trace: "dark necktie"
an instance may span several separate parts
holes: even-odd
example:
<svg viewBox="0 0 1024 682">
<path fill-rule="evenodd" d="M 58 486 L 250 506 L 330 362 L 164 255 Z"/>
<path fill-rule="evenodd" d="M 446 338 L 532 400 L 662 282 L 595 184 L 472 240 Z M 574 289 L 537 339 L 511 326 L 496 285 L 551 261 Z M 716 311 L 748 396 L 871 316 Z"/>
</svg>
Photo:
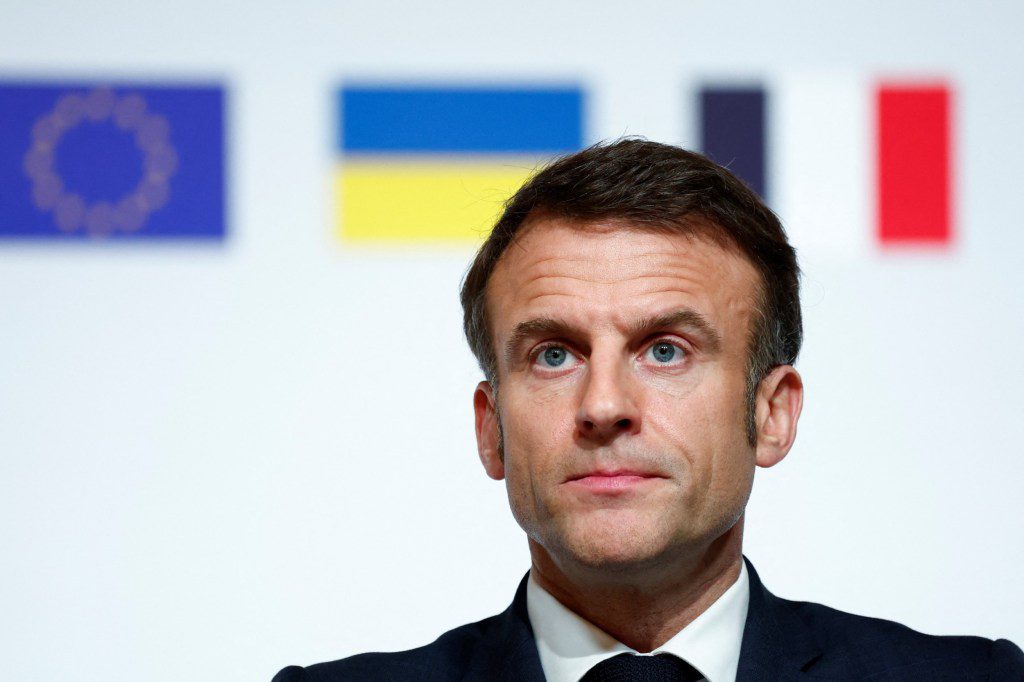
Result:
<svg viewBox="0 0 1024 682">
<path fill-rule="evenodd" d="M 699 672 L 683 660 L 673 655 L 663 654 L 652 656 L 641 656 L 627 653 L 623 653 L 603 661 L 592 668 L 581 678 L 580 682 L 695 682 L 704 678 Z"/>
</svg>

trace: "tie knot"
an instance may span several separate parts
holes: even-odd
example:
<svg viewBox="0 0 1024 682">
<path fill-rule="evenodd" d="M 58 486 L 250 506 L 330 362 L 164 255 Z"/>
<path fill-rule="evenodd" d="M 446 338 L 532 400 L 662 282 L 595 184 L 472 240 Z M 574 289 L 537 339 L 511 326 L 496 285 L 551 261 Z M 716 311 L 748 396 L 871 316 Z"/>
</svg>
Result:
<svg viewBox="0 0 1024 682">
<path fill-rule="evenodd" d="M 653 656 L 647 656 L 623 653 L 603 661 L 592 668 L 581 678 L 580 682 L 694 682 L 703 679 L 702 675 L 688 663 L 678 657 L 667 654 L 660 654 Z"/>
</svg>

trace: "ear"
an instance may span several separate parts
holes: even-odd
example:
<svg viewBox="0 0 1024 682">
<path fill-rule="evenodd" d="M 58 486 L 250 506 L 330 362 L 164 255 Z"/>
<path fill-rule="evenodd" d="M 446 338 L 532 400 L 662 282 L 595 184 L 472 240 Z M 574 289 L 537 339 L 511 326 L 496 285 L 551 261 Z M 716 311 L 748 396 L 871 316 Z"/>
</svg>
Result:
<svg viewBox="0 0 1024 682">
<path fill-rule="evenodd" d="M 488 476 L 496 480 L 503 480 L 505 475 L 500 439 L 501 438 L 496 405 L 493 389 L 490 383 L 482 380 L 478 385 L 474 393 L 474 400 L 475 426 L 478 449 L 478 454 Z"/>
<path fill-rule="evenodd" d="M 757 466 L 770 467 L 781 461 L 791 449 L 796 436 L 797 426 L 803 403 L 803 383 L 799 374 L 791 365 L 783 365 L 773 369 L 762 381 L 758 389 L 755 404 L 756 449 L 755 459 Z"/>
</svg>

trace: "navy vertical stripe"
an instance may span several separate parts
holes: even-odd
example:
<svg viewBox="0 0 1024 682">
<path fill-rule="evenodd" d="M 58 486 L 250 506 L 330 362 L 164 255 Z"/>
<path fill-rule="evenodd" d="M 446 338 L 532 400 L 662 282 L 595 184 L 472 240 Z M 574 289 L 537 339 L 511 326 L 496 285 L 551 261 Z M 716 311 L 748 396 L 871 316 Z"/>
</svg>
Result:
<svg viewBox="0 0 1024 682">
<path fill-rule="evenodd" d="M 716 162 L 727 167 L 763 198 L 767 198 L 766 157 L 766 93 L 762 87 L 721 87 L 709 86 L 700 91 L 701 137 L 701 147 L 704 153 Z"/>
</svg>

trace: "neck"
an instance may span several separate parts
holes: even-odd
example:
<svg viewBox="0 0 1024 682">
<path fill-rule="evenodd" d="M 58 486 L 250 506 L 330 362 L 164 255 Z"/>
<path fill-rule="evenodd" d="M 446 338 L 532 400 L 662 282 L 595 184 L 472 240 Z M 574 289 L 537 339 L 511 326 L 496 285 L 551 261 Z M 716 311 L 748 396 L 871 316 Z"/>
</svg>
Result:
<svg viewBox="0 0 1024 682">
<path fill-rule="evenodd" d="M 531 539 L 532 574 L 537 583 L 569 609 L 636 651 L 647 653 L 664 644 L 713 604 L 739 577 L 742 558 L 741 549 L 743 518 L 702 550 L 663 563 L 655 569 L 619 570 L 612 572 L 598 568 L 577 566 L 565 561 L 557 561 L 542 547 Z"/>
</svg>

